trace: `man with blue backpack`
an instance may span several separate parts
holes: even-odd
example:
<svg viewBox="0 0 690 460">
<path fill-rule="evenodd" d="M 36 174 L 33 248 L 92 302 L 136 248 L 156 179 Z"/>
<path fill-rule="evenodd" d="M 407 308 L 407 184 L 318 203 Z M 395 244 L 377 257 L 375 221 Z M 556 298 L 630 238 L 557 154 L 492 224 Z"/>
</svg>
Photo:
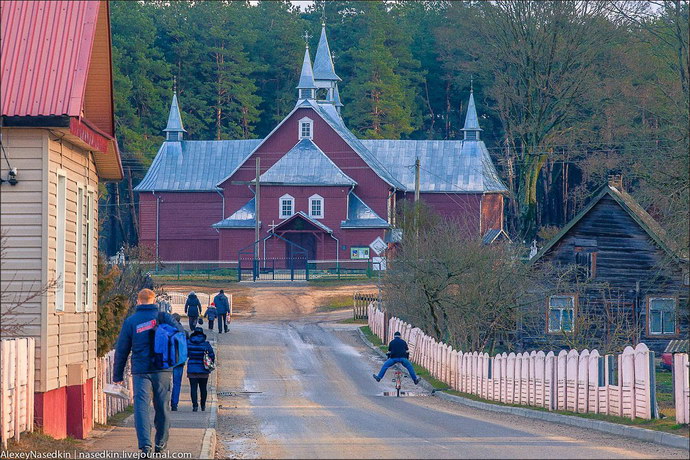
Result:
<svg viewBox="0 0 690 460">
<path fill-rule="evenodd" d="M 124 369 L 131 351 L 131 365 L 134 396 L 134 418 L 139 448 L 144 456 L 148 456 L 153 452 L 165 452 L 170 422 L 168 408 L 171 390 L 171 372 L 174 367 L 187 359 L 186 336 L 183 329 L 168 312 L 159 312 L 158 306 L 155 302 L 155 293 L 149 289 L 143 289 L 138 294 L 137 300 L 138 304 L 134 313 L 124 321 L 116 346 L 113 379 L 114 383 L 121 384 L 124 379 Z M 151 443 L 151 426 L 149 413 L 152 396 L 155 413 L 154 423 L 156 431 L 155 443 Z"/>
</svg>

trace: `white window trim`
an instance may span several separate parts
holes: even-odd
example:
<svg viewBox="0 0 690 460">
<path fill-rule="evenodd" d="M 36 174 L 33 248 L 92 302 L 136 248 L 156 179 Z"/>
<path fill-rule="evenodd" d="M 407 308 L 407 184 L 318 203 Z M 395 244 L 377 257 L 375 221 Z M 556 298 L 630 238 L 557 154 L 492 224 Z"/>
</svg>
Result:
<svg viewBox="0 0 690 460">
<path fill-rule="evenodd" d="M 77 187 L 76 240 L 75 271 L 76 286 L 75 287 L 75 312 L 83 312 L 85 303 L 84 300 L 84 259 L 85 253 L 84 249 L 85 237 L 84 225 L 85 221 L 85 202 L 86 198 L 84 186 L 78 182 Z"/>
<path fill-rule="evenodd" d="M 653 297 L 649 297 L 648 302 L 648 319 L 647 317 L 649 336 L 668 336 L 675 335 L 678 327 L 677 322 L 677 318 L 678 302 L 677 298 L 673 297 L 668 297 L 657 296 Z M 656 300 L 669 300 L 673 301 L 673 311 L 669 312 L 659 309 L 661 313 L 661 317 L 660 322 L 661 330 L 657 332 L 652 331 L 652 323 L 651 319 L 652 307 L 652 302 Z M 674 328 L 673 332 L 663 332 L 663 320 L 664 316 L 669 313 L 673 316 L 673 324 Z"/>
<path fill-rule="evenodd" d="M 317 194 L 313 194 L 309 199 L 309 216 L 315 219 L 323 219 L 325 215 L 324 201 L 323 197 Z M 312 212 L 313 208 L 312 207 L 312 203 L 314 202 L 316 201 L 320 202 L 320 211 L 321 211 L 320 215 L 314 215 Z"/>
<path fill-rule="evenodd" d="M 94 268 L 97 264 L 97 260 L 94 257 L 93 244 L 94 246 L 94 238 L 96 234 L 96 222 L 97 196 L 93 187 L 87 185 L 86 192 L 86 233 L 86 271 L 85 275 L 86 279 L 85 311 L 89 312 L 94 310 Z"/>
<path fill-rule="evenodd" d="M 573 332 L 575 320 L 576 308 L 576 296 L 569 294 L 559 294 L 548 297 L 547 313 L 548 333 L 555 333 L 564 332 L 569 333 Z M 551 303 L 551 299 L 555 297 L 561 297 L 570 298 L 572 301 L 572 308 L 561 308 L 563 307 L 552 308 Z M 562 312 L 566 310 L 572 310 L 571 330 L 563 330 L 563 317 Z M 557 328 L 554 328 L 551 323 L 550 314 L 552 310 L 560 310 L 561 314 Z"/>
<path fill-rule="evenodd" d="M 313 139 L 313 120 L 307 117 L 304 117 L 298 121 L 298 137 L 300 140 L 303 139 Z M 309 126 L 309 136 L 304 136 L 302 132 L 302 125 L 306 122 Z"/>
<path fill-rule="evenodd" d="M 294 197 L 288 194 L 285 194 L 279 198 L 279 212 L 280 218 L 288 218 L 295 214 L 295 202 Z M 291 213 L 286 215 L 283 211 L 283 201 L 286 201 L 284 200 L 289 200 L 291 204 Z"/>
<path fill-rule="evenodd" d="M 65 251 L 66 213 L 66 207 L 67 177 L 66 170 L 58 169 L 56 173 L 57 177 L 56 184 L 56 258 L 55 279 L 57 283 L 55 291 L 55 311 L 65 311 Z"/>
</svg>

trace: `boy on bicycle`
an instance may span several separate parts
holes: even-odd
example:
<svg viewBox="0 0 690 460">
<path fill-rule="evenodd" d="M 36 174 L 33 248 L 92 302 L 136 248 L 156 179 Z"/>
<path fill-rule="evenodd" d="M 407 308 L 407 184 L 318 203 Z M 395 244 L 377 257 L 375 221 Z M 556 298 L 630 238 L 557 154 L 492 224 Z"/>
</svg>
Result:
<svg viewBox="0 0 690 460">
<path fill-rule="evenodd" d="M 372 374 L 374 379 L 378 382 L 383 378 L 388 368 L 400 362 L 408 371 L 415 385 L 419 383 L 420 380 L 417 376 L 409 359 L 409 349 L 407 343 L 401 337 L 401 332 L 395 332 L 393 340 L 389 344 L 388 358 L 384 363 L 378 375 Z"/>
</svg>

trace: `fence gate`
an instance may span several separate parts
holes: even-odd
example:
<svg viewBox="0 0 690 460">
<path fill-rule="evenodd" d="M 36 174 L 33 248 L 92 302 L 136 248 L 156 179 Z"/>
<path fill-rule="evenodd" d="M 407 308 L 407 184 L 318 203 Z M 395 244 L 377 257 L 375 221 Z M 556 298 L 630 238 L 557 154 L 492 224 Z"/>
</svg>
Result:
<svg viewBox="0 0 690 460">
<path fill-rule="evenodd" d="M 309 280 L 308 250 L 297 244 L 272 232 L 269 236 L 242 249 L 238 253 L 238 281 L 277 280 Z M 269 258 L 265 257 L 265 243 L 272 238 L 277 238 L 285 243 L 286 247 L 285 253 L 286 257 L 277 257 Z M 257 256 L 263 251 L 264 257 Z"/>
</svg>

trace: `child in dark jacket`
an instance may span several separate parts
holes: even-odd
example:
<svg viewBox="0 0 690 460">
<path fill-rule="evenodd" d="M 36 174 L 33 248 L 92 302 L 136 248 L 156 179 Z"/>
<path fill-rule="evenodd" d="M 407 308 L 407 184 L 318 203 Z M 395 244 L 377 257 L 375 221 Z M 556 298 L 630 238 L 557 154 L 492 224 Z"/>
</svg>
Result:
<svg viewBox="0 0 690 460">
<path fill-rule="evenodd" d="M 203 360 L 206 353 L 210 356 L 211 360 L 215 362 L 215 353 L 201 327 L 197 327 L 188 339 L 188 350 L 187 373 L 190 384 L 190 391 L 194 412 L 198 411 L 198 406 L 197 389 L 199 389 L 201 394 L 201 410 L 205 411 L 207 395 L 207 387 L 208 377 L 211 371 L 205 368 Z"/>
<path fill-rule="evenodd" d="M 217 310 L 214 303 L 212 302 L 207 309 L 204 315 L 204 317 L 206 317 L 208 321 L 208 328 L 211 332 L 212 331 L 214 326 L 214 321 L 218 315 Z"/>
</svg>

